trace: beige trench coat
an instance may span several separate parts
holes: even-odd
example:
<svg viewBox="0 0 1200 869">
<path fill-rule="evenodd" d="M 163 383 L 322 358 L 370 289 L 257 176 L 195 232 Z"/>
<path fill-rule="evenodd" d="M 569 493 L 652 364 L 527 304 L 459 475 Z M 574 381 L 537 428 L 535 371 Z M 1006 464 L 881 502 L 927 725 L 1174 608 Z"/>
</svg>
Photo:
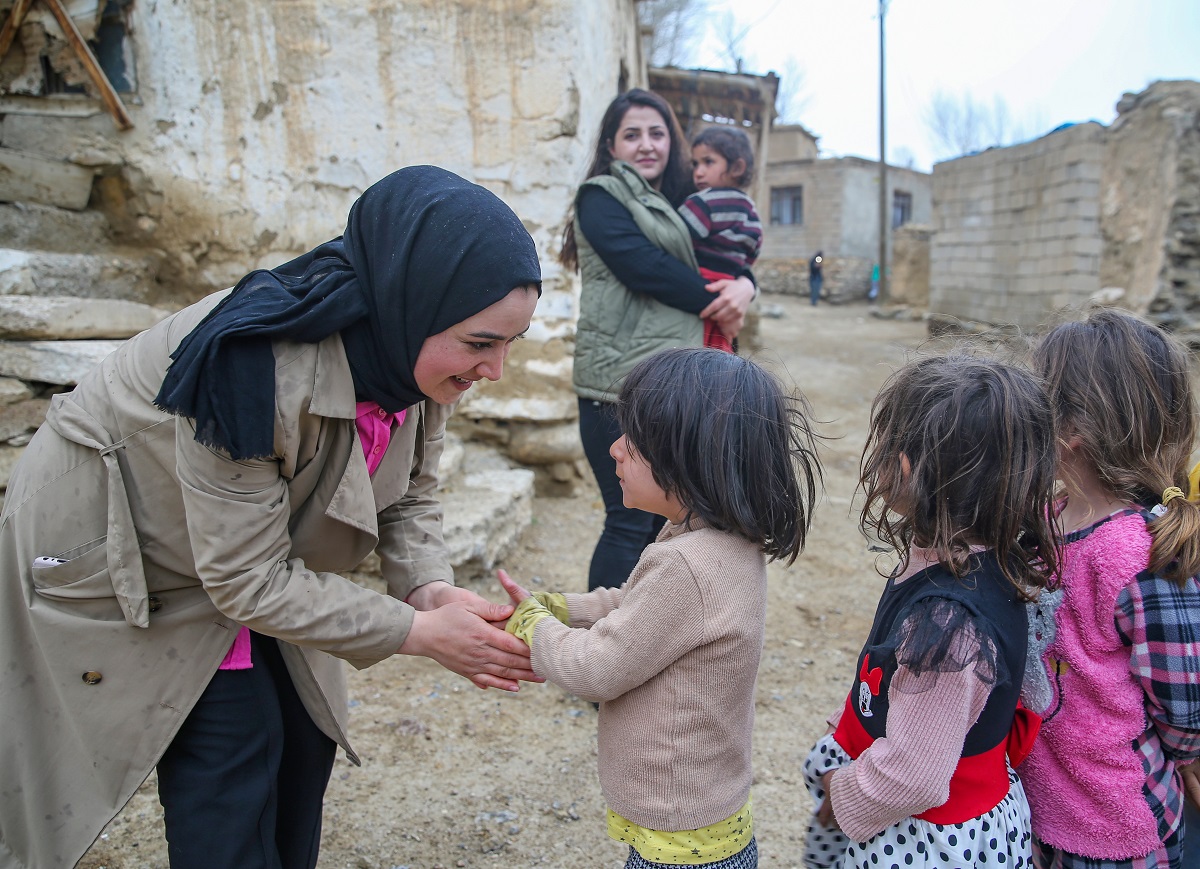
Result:
<svg viewBox="0 0 1200 869">
<path fill-rule="evenodd" d="M 419 584 L 453 579 L 442 537 L 436 471 L 449 409 L 430 402 L 410 408 L 373 478 L 369 475 L 354 424 L 355 396 L 346 356 L 337 335 L 316 345 L 276 343 L 276 457 L 239 462 L 195 442 L 191 421 L 164 414 L 152 405 L 172 350 L 219 299 L 221 293 L 186 309 L 122 345 L 70 393 L 58 396 L 13 474 L 0 523 L 0 867 L 68 867 L 75 863 L 151 772 L 222 660 L 240 624 L 277 638 L 296 688 L 316 724 L 357 762 L 345 734 L 347 704 L 341 659 L 362 668 L 395 654 L 412 624 L 412 609 L 401 601 Z M 374 549 L 379 552 L 389 597 L 370 591 L 336 574 L 353 568 Z M 67 559 L 56 567 L 33 567 L 39 555 Z"/>
</svg>

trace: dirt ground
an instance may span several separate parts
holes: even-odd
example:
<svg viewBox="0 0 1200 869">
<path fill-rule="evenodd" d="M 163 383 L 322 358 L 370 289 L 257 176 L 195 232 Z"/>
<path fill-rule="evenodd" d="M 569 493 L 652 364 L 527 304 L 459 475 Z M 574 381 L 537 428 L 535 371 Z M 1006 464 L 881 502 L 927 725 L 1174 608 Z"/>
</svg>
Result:
<svg viewBox="0 0 1200 869">
<path fill-rule="evenodd" d="M 517 696 L 480 690 L 426 660 L 396 657 L 350 677 L 350 737 L 364 763 L 360 769 L 339 756 L 326 799 L 320 869 L 434 869 L 544 866 L 559 869 L 620 869 L 627 850 L 606 836 L 604 808 L 596 772 L 596 714 L 590 705 L 552 685 L 526 685 Z M 870 402 L 884 378 L 926 335 L 924 323 L 873 318 L 864 305 L 811 307 L 797 298 L 767 296 L 765 305 L 782 310 L 782 317 L 762 319 L 763 350 L 754 357 L 805 391 L 828 439 L 824 447 L 825 494 L 817 509 L 807 550 L 791 568 L 772 564 L 765 647 L 758 681 L 753 800 L 761 867 L 799 867 L 810 806 L 799 767 L 810 745 L 824 730 L 824 718 L 845 700 L 853 662 L 869 624 L 882 581 L 875 571 L 876 558 L 855 525 L 853 493 Z M 603 520 L 598 494 L 589 489 L 572 498 L 537 498 L 533 524 L 504 568 L 532 588 L 585 591 L 587 563 Z M 161 808 L 152 776 L 79 864 L 86 869 L 167 867 Z M 494 581 L 479 581 L 470 586 L 496 601 L 504 596 Z"/>
</svg>

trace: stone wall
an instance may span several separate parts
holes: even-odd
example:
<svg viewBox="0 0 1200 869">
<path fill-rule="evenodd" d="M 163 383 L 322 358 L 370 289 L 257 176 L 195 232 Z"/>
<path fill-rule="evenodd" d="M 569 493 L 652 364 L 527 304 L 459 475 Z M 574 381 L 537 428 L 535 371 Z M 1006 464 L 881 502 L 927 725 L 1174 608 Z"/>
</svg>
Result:
<svg viewBox="0 0 1200 869">
<path fill-rule="evenodd" d="M 540 250 L 545 284 L 533 326 L 509 359 L 504 382 L 479 384 L 459 413 L 464 424 L 490 421 L 510 427 L 519 461 L 546 466 L 562 477 L 566 458 L 583 456 L 581 446 L 561 436 L 577 415 L 569 380 L 578 282 L 556 264 L 559 236 L 570 201 L 585 172 L 604 109 L 621 88 L 646 84 L 634 0 L 410 0 L 366 5 L 345 0 L 301 0 L 283 5 L 234 0 L 174 3 L 134 0 L 129 9 L 128 45 L 136 70 L 135 93 L 123 96 L 135 126 L 121 133 L 98 100 L 81 95 L 45 100 L 19 94 L 22 65 L 41 70 L 38 57 L 24 58 L 21 38 L 0 72 L 0 157 L 36 160 L 91 184 L 74 211 L 43 204 L 0 205 L 0 294 L 130 300 L 173 309 L 231 283 L 252 268 L 274 266 L 341 232 L 348 208 L 363 189 L 399 166 L 434 162 L 489 187 L 518 212 Z M 43 381 L 69 387 L 69 375 L 104 347 L 61 347 Z M 73 14 L 96 15 L 104 3 L 70 0 Z M 9 347 L 10 356 L 46 358 L 42 348 Z M 8 190 L 0 183 L 0 199 L 23 199 L 26 190 Z"/>
<path fill-rule="evenodd" d="M 37 100 L 0 95 L 0 147 L 60 162 L 63 171 L 83 169 L 95 175 L 91 206 L 105 213 L 122 240 L 166 250 L 172 259 L 162 274 L 178 293 L 194 296 L 229 283 L 252 267 L 272 266 L 340 232 L 350 203 L 366 186 L 403 164 L 436 163 L 488 186 L 520 214 L 544 253 L 552 251 L 573 190 L 581 178 L 603 110 L 620 86 L 645 83 L 633 0 L 489 0 L 485 3 L 418 0 L 365 4 L 343 0 L 301 0 L 284 4 L 229 0 L 171 3 L 137 0 L 131 5 L 130 46 L 136 70 L 136 94 L 124 96 L 135 127 L 120 133 L 97 101 L 67 96 L 41 106 L 72 102 L 95 111 L 89 118 L 38 114 Z M 571 300 L 547 299 L 546 308 L 569 316 Z M 20 38 L 4 70 L 19 68 Z M 557 272 L 545 257 L 552 290 Z"/>
<path fill-rule="evenodd" d="M 1200 121 L 1200 83 L 1189 81 L 1158 82 L 1140 94 L 1126 94 L 1118 104 L 1118 117 L 1109 129 L 1103 165 L 1101 197 L 1101 232 L 1104 245 L 1100 261 L 1100 284 L 1111 298 L 1168 326 L 1193 345 L 1200 344 Z"/>
<path fill-rule="evenodd" d="M 1077 308 L 1094 301 L 1119 304 L 1165 325 L 1193 345 L 1200 345 L 1200 82 L 1162 80 L 1138 94 L 1125 94 L 1117 105 L 1118 117 L 1109 128 L 1093 123 L 1064 128 L 1032 142 L 935 165 L 936 234 L 932 242 L 930 308 L 940 316 L 993 324 L 1039 325 L 1061 308 Z"/>
<path fill-rule="evenodd" d="M 1105 127 L 1093 122 L 1064 128 L 1031 142 L 940 163 L 934 167 L 935 234 L 931 244 L 930 311 L 957 319 L 1031 327 L 1041 323 L 1050 311 L 1086 301 L 1100 289 L 1099 266 L 1102 247 L 1099 198 L 1105 149 Z"/>
<path fill-rule="evenodd" d="M 928 224 L 911 223 L 900 228 L 894 232 L 891 276 L 888 302 L 923 309 L 928 307 L 930 292 L 930 253 L 933 230 Z"/>
<path fill-rule="evenodd" d="M 52 65 L 62 56 L 63 37 L 47 14 L 33 13 L 0 70 L 0 293 L 14 304 L 0 305 L 0 487 L 51 394 L 64 389 L 140 325 L 131 325 L 130 311 L 155 320 L 255 268 L 274 266 L 342 232 L 350 204 L 370 184 L 400 166 L 434 162 L 492 189 L 519 214 L 539 247 L 545 281 L 534 324 L 508 360 L 502 383 L 479 383 L 454 419 L 458 434 L 504 447 L 459 475 L 447 460 L 446 498 L 477 505 L 477 513 L 527 525 L 533 474 L 509 467 L 514 461 L 538 466 L 549 481 L 571 486 L 583 453 L 575 429 L 576 407 L 569 383 L 578 282 L 557 266 L 558 240 L 567 208 L 586 170 L 604 109 L 620 89 L 646 83 L 634 0 L 407 0 L 368 4 L 339 0 L 263 3 L 253 0 L 133 1 L 128 8 L 128 48 L 137 74 L 133 92 L 122 95 L 135 126 L 122 133 L 97 99 L 80 94 L 40 98 L 30 82 L 41 75 L 43 35 L 56 45 Z M 497 531 L 460 530 L 447 518 L 456 566 L 490 567 Z M 72 15 L 96 18 L 105 2 L 68 0 Z M 10 169 L 28 163 L 46 184 L 23 183 Z M 0 18 L 6 17 L 12 0 L 0 0 Z M 136 307 L 113 308 L 114 299 Z"/>
</svg>

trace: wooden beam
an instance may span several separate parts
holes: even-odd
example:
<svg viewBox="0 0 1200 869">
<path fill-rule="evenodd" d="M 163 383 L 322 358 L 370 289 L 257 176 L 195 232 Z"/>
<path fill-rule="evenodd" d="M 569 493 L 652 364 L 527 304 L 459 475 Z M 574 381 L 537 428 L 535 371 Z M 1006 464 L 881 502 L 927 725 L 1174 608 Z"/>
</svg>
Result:
<svg viewBox="0 0 1200 869">
<path fill-rule="evenodd" d="M 33 0 L 16 0 L 5 23 L 0 31 L 0 60 L 6 55 L 16 34 L 20 27 Z"/>
<path fill-rule="evenodd" d="M 89 76 L 99 90 L 106 107 L 113 116 L 120 131 L 133 128 L 133 123 L 125 107 L 101 68 L 87 44 L 59 0 L 43 0 L 49 7 L 60 25 L 77 56 L 83 64 Z"/>
</svg>

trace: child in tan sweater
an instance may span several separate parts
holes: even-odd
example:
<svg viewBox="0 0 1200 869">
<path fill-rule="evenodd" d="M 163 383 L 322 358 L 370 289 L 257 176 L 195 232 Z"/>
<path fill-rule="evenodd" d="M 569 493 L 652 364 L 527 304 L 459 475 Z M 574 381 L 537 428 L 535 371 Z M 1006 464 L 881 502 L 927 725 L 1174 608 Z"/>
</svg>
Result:
<svg viewBox="0 0 1200 869">
<path fill-rule="evenodd" d="M 713 349 L 680 349 L 660 353 L 640 363 L 625 380 L 616 408 L 623 435 L 611 446 L 626 505 L 663 515 L 669 522 L 620 589 L 600 588 L 586 594 L 529 594 L 500 571 L 501 583 L 517 605 L 507 629 L 530 644 L 533 671 L 580 697 L 599 702 L 599 776 L 608 808 L 608 834 L 631 847 L 626 868 L 703 865 L 709 869 L 751 869 L 758 865 L 749 800 L 755 681 L 763 643 L 767 586 L 765 558 L 793 561 L 803 547 L 821 473 L 805 400 L 788 396 L 778 381 L 751 361 Z"/>
</svg>

